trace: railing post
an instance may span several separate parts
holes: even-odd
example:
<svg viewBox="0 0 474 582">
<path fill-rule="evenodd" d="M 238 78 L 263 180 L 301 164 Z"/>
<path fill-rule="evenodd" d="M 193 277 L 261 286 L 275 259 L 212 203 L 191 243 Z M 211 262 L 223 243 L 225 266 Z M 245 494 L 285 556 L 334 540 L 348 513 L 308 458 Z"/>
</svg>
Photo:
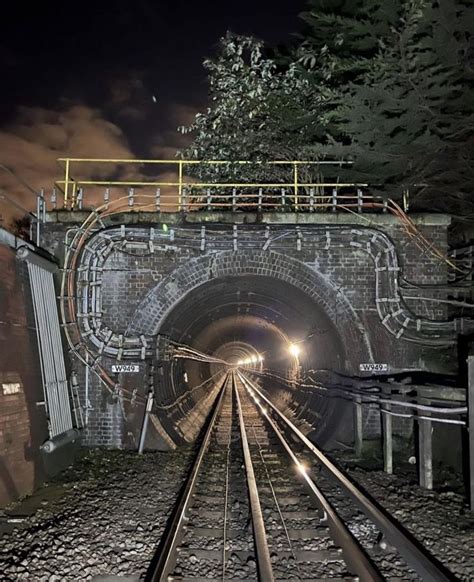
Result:
<svg viewBox="0 0 474 582">
<path fill-rule="evenodd" d="M 78 192 L 76 183 L 73 180 L 71 183 L 71 210 L 75 210 L 76 209 L 77 197 Z"/>
<path fill-rule="evenodd" d="M 286 202 L 285 197 L 286 191 L 285 193 L 285 188 L 281 188 L 281 203 L 282 211 L 286 210 L 285 209 L 285 206 Z"/>
<path fill-rule="evenodd" d="M 178 188 L 179 206 L 179 210 L 182 210 L 183 200 L 182 201 L 183 191 L 183 185 L 182 181 L 183 173 L 183 164 L 181 160 L 178 163 Z"/>
<path fill-rule="evenodd" d="M 79 210 L 82 210 L 83 206 L 83 189 L 81 188 L 80 187 L 77 193 L 77 199 L 76 197 L 77 202 L 77 206 Z"/>
<path fill-rule="evenodd" d="M 134 188 L 130 188 L 128 194 L 128 206 L 131 207 L 134 205 Z"/>
<path fill-rule="evenodd" d="M 262 199 L 263 197 L 262 192 L 262 188 L 259 188 L 258 195 L 258 212 L 261 212 L 262 210 Z"/>
<path fill-rule="evenodd" d="M 331 207 L 332 212 L 336 212 L 337 208 L 337 190 L 335 187 L 332 191 L 332 209 Z"/>
<path fill-rule="evenodd" d="M 155 200 L 156 208 L 157 212 L 160 212 L 161 208 L 161 190 L 162 189 L 158 188 L 156 190 L 156 196 Z"/>
<path fill-rule="evenodd" d="M 106 188 L 104 192 L 104 203 L 107 210 L 108 206 L 110 198 L 110 192 L 109 188 Z"/>
<path fill-rule="evenodd" d="M 207 193 L 207 210 L 210 211 L 211 211 L 212 207 L 212 202 L 211 191 L 209 187 L 206 191 Z"/>
<path fill-rule="evenodd" d="M 180 210 L 184 212 L 188 211 L 187 210 L 187 189 L 184 187 L 181 192 L 181 203 Z"/>
<path fill-rule="evenodd" d="M 46 221 L 46 201 L 44 189 L 41 189 L 40 193 L 41 197 L 41 208 L 42 222 L 45 223 Z"/>
<path fill-rule="evenodd" d="M 40 245 L 40 223 L 41 203 L 41 199 L 40 195 L 37 195 L 36 216 L 36 244 L 38 248 Z M 32 238 L 32 234 L 30 231 L 30 238 Z M 32 224 L 33 220 L 31 223 Z"/>
<path fill-rule="evenodd" d="M 360 214 L 362 211 L 362 206 L 363 202 L 362 195 L 362 191 L 359 187 L 357 190 L 357 210 Z"/>
<path fill-rule="evenodd" d="M 295 207 L 295 211 L 298 211 L 298 174 L 297 163 L 293 161 L 294 173 L 294 189 Z"/>
<path fill-rule="evenodd" d="M 232 210 L 235 211 L 236 211 L 236 188 L 233 188 L 232 191 Z"/>
<path fill-rule="evenodd" d="M 69 169 L 70 171 L 69 164 L 69 159 L 65 159 L 65 168 L 64 189 L 64 198 L 63 205 L 64 203 L 64 208 L 67 208 L 68 200 L 69 175 Z"/>
<path fill-rule="evenodd" d="M 310 212 L 313 212 L 314 210 L 314 189 L 312 186 L 310 189 Z"/>
<path fill-rule="evenodd" d="M 57 206 L 57 197 L 56 188 L 53 188 L 51 195 L 51 201 L 52 209 L 55 210 L 56 210 Z"/>
</svg>

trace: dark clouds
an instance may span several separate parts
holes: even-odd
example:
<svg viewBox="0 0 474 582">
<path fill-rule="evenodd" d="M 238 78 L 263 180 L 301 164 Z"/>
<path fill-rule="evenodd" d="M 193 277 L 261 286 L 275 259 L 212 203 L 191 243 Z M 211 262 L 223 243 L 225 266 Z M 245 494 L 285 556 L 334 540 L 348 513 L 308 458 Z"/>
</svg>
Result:
<svg viewBox="0 0 474 582">
<path fill-rule="evenodd" d="M 133 154 L 121 129 L 116 125 L 104 119 L 100 111 L 89 107 L 76 105 L 55 111 L 31 107 L 21 107 L 17 117 L 0 132 L 0 148 L 2 164 L 13 169 L 15 173 L 35 189 L 52 187 L 54 180 L 62 178 L 62 172 L 57 159 L 72 151 L 75 157 L 91 157 L 132 158 Z M 0 172 L 0 188 L 9 194 L 13 193 L 22 204 L 29 208 L 34 207 L 35 200 L 31 193 L 12 176 L 5 172 Z M 88 171 L 98 178 L 105 177 L 109 171 L 99 166 L 91 166 Z"/>
<path fill-rule="evenodd" d="M 0 38 L 0 77 L 2 81 L 2 93 L 0 97 L 0 163 L 8 165 L 35 187 L 51 185 L 60 175 L 56 161 L 57 157 L 173 157 L 177 148 L 185 145 L 188 138 L 177 133 L 176 126 L 189 123 L 195 113 L 205 107 L 207 86 L 202 61 L 213 53 L 218 40 L 229 29 L 239 33 L 256 35 L 273 44 L 286 40 L 299 26 L 297 14 L 304 9 L 305 1 L 248 0 L 232 3 L 211 1 L 197 3 L 180 0 L 152 0 L 84 2 L 73 4 L 50 0 L 26 6 L 22 3 L 10 3 L 2 8 L 3 29 Z M 8 176 L 0 171 L 0 187 L 17 190 Z"/>
</svg>

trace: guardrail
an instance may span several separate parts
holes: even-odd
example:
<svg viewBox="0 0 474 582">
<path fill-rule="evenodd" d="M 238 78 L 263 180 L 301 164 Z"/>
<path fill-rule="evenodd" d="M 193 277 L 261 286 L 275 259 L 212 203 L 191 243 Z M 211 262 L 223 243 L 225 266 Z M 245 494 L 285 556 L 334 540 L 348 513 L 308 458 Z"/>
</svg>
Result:
<svg viewBox="0 0 474 582">
<path fill-rule="evenodd" d="M 55 183 L 60 196 L 54 191 L 52 199 L 53 209 L 61 206 L 70 210 L 80 210 L 87 207 L 92 201 L 96 206 L 99 201 L 107 206 L 119 200 L 130 210 L 170 211 L 189 212 L 198 210 L 217 211 L 228 210 L 232 211 L 243 210 L 266 211 L 282 210 L 292 212 L 316 212 L 335 211 L 340 208 L 361 212 L 365 210 L 387 212 L 387 201 L 380 196 L 374 196 L 369 193 L 367 184 L 341 181 L 338 176 L 338 170 L 351 168 L 352 162 L 324 160 L 320 161 L 284 160 L 253 162 L 249 161 L 197 160 L 103 159 L 80 158 L 60 158 L 58 162 L 64 166 L 64 177 Z M 216 179 L 197 180 L 192 174 L 197 172 L 208 175 L 213 174 Z M 222 181 L 222 173 L 218 170 L 225 166 L 227 174 L 235 178 L 231 181 Z M 326 181 L 318 179 L 323 167 L 332 169 L 324 172 L 332 177 Z M 262 181 L 250 179 L 260 175 L 271 176 L 270 180 Z"/>
</svg>

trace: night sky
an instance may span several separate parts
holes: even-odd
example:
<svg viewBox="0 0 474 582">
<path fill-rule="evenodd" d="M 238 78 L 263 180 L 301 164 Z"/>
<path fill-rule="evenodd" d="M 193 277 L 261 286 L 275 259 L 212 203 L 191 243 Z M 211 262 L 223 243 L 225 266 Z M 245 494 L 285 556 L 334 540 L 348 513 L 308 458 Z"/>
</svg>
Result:
<svg viewBox="0 0 474 582">
<path fill-rule="evenodd" d="M 11 166 L 36 187 L 43 185 L 49 186 L 51 173 L 56 174 L 55 158 L 66 155 L 98 157 L 174 157 L 175 148 L 182 144 L 183 137 L 176 132 L 176 126 L 190 122 L 194 114 L 206 106 L 207 85 L 202 60 L 214 54 L 218 40 L 228 30 L 238 33 L 255 35 L 272 45 L 287 42 L 302 26 L 297 14 L 305 9 L 305 0 L 242 0 L 238 2 L 186 2 L 182 0 L 136 0 L 128 2 L 59 2 L 47 0 L 29 5 L 17 2 L 2 8 L 2 31 L 0 35 L 0 49 L 2 88 L 0 100 L 0 162 Z M 0 186 L 8 185 L 2 175 Z"/>
</svg>

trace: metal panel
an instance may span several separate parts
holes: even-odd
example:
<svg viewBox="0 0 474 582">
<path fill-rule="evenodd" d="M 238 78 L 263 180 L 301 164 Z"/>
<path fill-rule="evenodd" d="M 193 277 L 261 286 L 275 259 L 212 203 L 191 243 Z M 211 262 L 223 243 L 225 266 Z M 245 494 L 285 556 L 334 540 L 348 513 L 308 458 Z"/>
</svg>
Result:
<svg viewBox="0 0 474 582">
<path fill-rule="evenodd" d="M 70 402 L 63 350 L 60 332 L 60 328 L 53 277 L 52 272 L 43 268 L 37 264 L 28 260 L 28 266 L 36 325 L 42 376 L 44 393 L 49 421 L 49 428 L 50 438 L 57 436 L 73 428 Z"/>
</svg>

